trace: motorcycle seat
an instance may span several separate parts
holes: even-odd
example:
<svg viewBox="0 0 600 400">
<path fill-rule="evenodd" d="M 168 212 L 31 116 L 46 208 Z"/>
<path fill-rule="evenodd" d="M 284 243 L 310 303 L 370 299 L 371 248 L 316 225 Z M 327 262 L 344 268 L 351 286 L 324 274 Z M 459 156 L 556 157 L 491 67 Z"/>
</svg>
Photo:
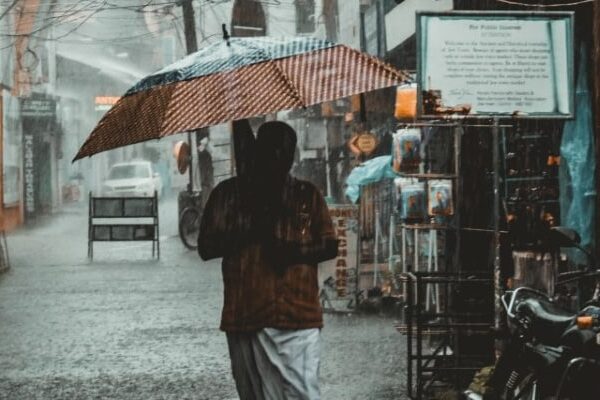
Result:
<svg viewBox="0 0 600 400">
<path fill-rule="evenodd" d="M 531 328 L 534 335 L 543 343 L 550 345 L 556 345 L 567 328 L 574 322 L 576 315 L 568 312 L 558 307 L 551 302 L 536 298 L 529 298 L 520 302 L 517 306 L 516 310 L 518 315 L 527 316 L 531 323 Z"/>
</svg>

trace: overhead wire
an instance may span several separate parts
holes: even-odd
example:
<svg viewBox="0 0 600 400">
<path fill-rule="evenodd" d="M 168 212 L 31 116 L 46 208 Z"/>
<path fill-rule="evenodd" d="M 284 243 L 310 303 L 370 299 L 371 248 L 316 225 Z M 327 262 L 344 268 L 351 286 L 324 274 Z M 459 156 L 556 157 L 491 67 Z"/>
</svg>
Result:
<svg viewBox="0 0 600 400">
<path fill-rule="evenodd" d="M 498 2 L 512 5 L 516 5 L 525 7 L 542 8 L 548 8 L 561 7 L 576 6 L 588 3 L 593 3 L 599 0 L 579 0 L 567 3 L 542 4 L 523 3 L 515 0 L 495 0 Z"/>
<path fill-rule="evenodd" d="M 46 24 L 42 24 L 40 27 L 36 28 L 30 32 L 21 34 L 0 33 L 0 35 L 4 36 L 13 37 L 28 36 L 42 31 L 49 28 L 57 25 L 63 22 L 60 22 L 61 18 L 63 20 L 75 16 L 85 10 L 83 8 L 72 11 L 76 7 L 74 6 L 60 17 L 56 17 L 60 21 L 59 22 L 54 21 Z M 46 20 L 42 19 L 39 23 L 43 23 Z"/>
<path fill-rule="evenodd" d="M 33 37 L 37 36 L 35 34 L 51 27 L 56 26 L 54 21 L 54 23 L 49 23 L 41 26 L 30 32 L 22 34 L 0 33 L 0 37 L 7 37 L 12 38 L 12 42 L 6 46 L 0 47 L 0 51 L 1 51 L 14 46 L 16 44 L 16 40 L 20 37 Z M 69 14 L 69 12 L 65 13 L 65 17 L 70 17 L 82 10 L 81 9 Z M 75 9 L 76 5 L 80 5 L 82 2 L 77 3 L 73 3 L 69 9 L 69 11 Z M 24 10 L 20 10 L 21 13 Z M 45 22 L 43 20 L 39 22 Z M 89 3 L 89 0 L 86 1 Z"/>
<path fill-rule="evenodd" d="M 87 4 L 82 7 L 75 9 L 77 6 L 82 4 L 84 2 L 72 3 L 71 4 L 70 8 L 57 15 L 59 16 L 45 18 L 40 21 L 42 23 L 46 21 L 51 21 L 51 22 L 44 24 L 28 33 L 18 34 L 0 32 L 0 36 L 16 37 L 21 36 L 33 36 L 37 33 L 54 26 L 55 27 L 67 22 L 72 22 L 71 18 L 73 17 L 77 18 L 79 14 L 87 14 L 87 17 L 82 17 L 86 21 L 100 12 L 109 10 L 124 9 L 138 11 L 140 7 L 144 8 L 150 5 L 173 5 L 177 3 L 173 1 L 157 3 L 153 3 L 153 0 L 149 0 L 142 4 L 137 5 L 135 9 L 127 7 L 117 6 L 105 0 L 100 2 L 96 0 L 87 0 Z M 129 25 L 136 28 L 140 25 Z M 155 12 L 158 10 L 153 10 L 151 12 Z M 37 36 L 38 40 L 41 37 Z M 107 19 L 111 19 L 109 16 Z"/>
<path fill-rule="evenodd" d="M 77 30 L 84 24 L 92 17 L 98 12 L 100 12 L 100 10 L 96 10 L 98 11 L 91 12 L 88 16 L 84 18 L 82 22 L 78 24 L 67 32 L 60 36 L 56 38 L 51 38 L 54 40 L 59 40 L 62 38 L 67 36 L 73 32 Z"/>
<path fill-rule="evenodd" d="M 175 17 L 172 11 L 172 7 L 180 5 L 181 0 L 163 1 L 149 0 L 135 4 L 117 4 L 108 0 L 86 0 L 74 2 L 56 2 L 54 7 L 47 11 L 45 16 L 41 19 L 42 25 L 28 33 L 18 34 L 0 32 L 0 36 L 15 38 L 22 36 L 28 36 L 38 40 L 53 41 L 61 41 L 67 43 L 88 44 L 87 42 L 71 40 L 65 42 L 64 38 L 72 34 L 83 36 L 92 39 L 91 46 L 96 42 L 124 42 L 154 35 L 150 31 L 138 35 L 122 36 L 111 38 L 99 38 L 76 31 L 93 17 L 114 21 L 119 19 L 124 20 L 129 18 L 112 16 L 101 17 L 98 15 L 105 11 L 126 10 L 142 13 L 158 13 L 163 12 L 172 16 L 172 25 L 177 32 L 178 41 L 182 44 L 181 29 L 177 24 L 181 22 L 181 17 Z M 51 39 L 37 34 L 52 27 L 60 27 L 69 23 L 74 22 L 74 18 L 77 25 Z M 217 17 L 214 7 L 232 0 L 195 0 L 201 8 L 208 7 L 215 17 Z M 266 5 L 287 6 L 294 7 L 296 3 L 292 0 L 288 3 L 277 0 L 256 0 L 256 2 Z M 4 4 L 9 5 L 2 15 L 7 15 L 20 0 L 13 0 Z M 201 42 L 207 41 L 220 34 L 206 35 L 200 26 L 202 37 Z M 138 28 L 139 25 L 119 25 L 123 28 Z M 159 32 L 168 32 L 171 28 L 163 28 Z M 14 41 L 10 45 L 0 48 L 2 50 L 14 45 Z"/>
<path fill-rule="evenodd" d="M 2 20 L 8 13 L 11 9 L 15 7 L 19 0 L 13 0 L 11 4 L 4 10 L 0 16 L 0 20 Z"/>
</svg>

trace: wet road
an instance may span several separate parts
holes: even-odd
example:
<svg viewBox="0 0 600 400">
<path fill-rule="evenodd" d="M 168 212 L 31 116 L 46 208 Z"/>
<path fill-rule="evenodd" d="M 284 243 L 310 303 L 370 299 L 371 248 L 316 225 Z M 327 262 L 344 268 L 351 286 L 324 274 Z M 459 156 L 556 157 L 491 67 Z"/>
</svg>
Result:
<svg viewBox="0 0 600 400">
<path fill-rule="evenodd" d="M 222 288 L 219 261 L 202 262 L 195 253 L 185 250 L 177 236 L 175 200 L 167 198 L 161 206 L 161 261 L 151 260 L 151 243 L 100 243 L 95 245 L 95 260 L 87 261 L 87 208 L 69 206 L 61 213 L 39 222 L 34 228 L 22 229 L 8 236 L 13 268 L 0 276 L 0 399 L 237 399 L 229 367 L 225 337 L 218 329 L 222 299 Z M 326 315 L 321 371 L 322 399 L 404 399 L 404 338 L 393 329 L 393 319 L 374 316 Z"/>
</svg>

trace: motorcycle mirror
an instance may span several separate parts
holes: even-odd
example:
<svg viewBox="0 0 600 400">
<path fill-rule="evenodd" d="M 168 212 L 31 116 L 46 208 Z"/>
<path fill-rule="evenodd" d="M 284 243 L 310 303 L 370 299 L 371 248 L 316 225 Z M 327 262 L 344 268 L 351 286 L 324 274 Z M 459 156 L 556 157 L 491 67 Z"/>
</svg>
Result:
<svg viewBox="0 0 600 400">
<path fill-rule="evenodd" d="M 551 227 L 551 232 L 552 238 L 556 245 L 560 247 L 578 247 L 581 241 L 580 235 L 573 229 L 562 226 Z"/>
<path fill-rule="evenodd" d="M 561 226 L 557 226 L 550 229 L 552 240 L 554 244 L 560 247 L 574 247 L 579 249 L 587 256 L 589 264 L 588 269 L 595 268 L 596 262 L 594 255 L 580 245 L 581 241 L 580 235 L 574 230 L 566 227 Z"/>
</svg>

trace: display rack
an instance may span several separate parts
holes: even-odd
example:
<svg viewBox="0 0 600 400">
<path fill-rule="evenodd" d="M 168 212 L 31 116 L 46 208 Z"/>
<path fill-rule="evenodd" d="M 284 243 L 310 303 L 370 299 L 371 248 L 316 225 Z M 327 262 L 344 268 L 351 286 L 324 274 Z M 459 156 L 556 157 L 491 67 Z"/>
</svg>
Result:
<svg viewBox="0 0 600 400">
<path fill-rule="evenodd" d="M 493 354 L 475 355 L 462 352 L 462 342 L 475 336 L 489 337 L 491 332 L 493 310 L 487 310 L 472 299 L 467 300 L 476 312 L 455 312 L 456 293 L 469 292 L 475 285 L 487 287 L 490 292 L 493 284 L 489 271 L 483 272 L 409 272 L 402 275 L 401 279 L 407 289 L 406 324 L 398 326 L 399 331 L 406 334 L 407 342 L 406 370 L 407 374 L 407 389 L 409 397 L 413 399 L 422 399 L 425 394 L 432 390 L 434 385 L 440 383 L 462 388 L 481 367 L 493 363 Z M 439 303 L 435 310 L 427 311 L 423 299 L 428 297 L 432 286 L 436 286 L 446 300 Z M 438 339 L 432 342 L 431 338 Z"/>
<path fill-rule="evenodd" d="M 402 273 L 408 273 L 411 269 L 418 272 L 422 263 L 419 246 L 420 238 L 425 233 L 428 251 L 427 258 L 427 272 L 439 271 L 438 244 L 438 232 L 451 229 L 455 231 L 455 249 L 460 248 L 460 228 L 461 183 L 459 174 L 460 170 L 461 136 L 463 131 L 457 123 L 424 123 L 402 124 L 401 127 L 412 127 L 444 129 L 451 130 L 453 137 L 453 171 L 447 172 L 430 172 L 431 157 L 426 157 L 422 170 L 418 173 L 400 173 L 399 176 L 423 180 L 425 187 L 425 193 L 428 193 L 428 184 L 430 179 L 448 179 L 453 181 L 454 216 L 443 221 L 433 219 L 429 221 L 409 222 L 401 221 L 398 217 L 396 220 L 400 221 L 396 234 L 400 233 L 401 239 L 401 249 L 400 256 Z M 440 303 L 438 299 L 427 297 L 428 302 Z M 456 256 L 452 263 L 458 267 Z M 408 250 L 411 244 L 413 249 L 410 255 Z M 432 292 L 437 292 L 439 298 L 439 292 L 432 288 Z M 413 238 L 410 244 L 409 238 Z M 396 224 L 395 220 L 390 222 Z"/>
<path fill-rule="evenodd" d="M 407 394 L 414 399 L 423 399 L 438 384 L 456 387 L 465 387 L 479 368 L 493 363 L 493 351 L 486 354 L 470 354 L 464 350 L 463 341 L 469 340 L 489 341 L 492 348 L 495 309 L 493 299 L 497 284 L 492 271 L 463 271 L 458 258 L 462 232 L 475 229 L 463 228 L 461 224 L 462 193 L 461 164 L 461 140 L 465 126 L 474 126 L 445 121 L 440 124 L 434 123 L 402 124 L 406 127 L 442 127 L 452 130 L 453 144 L 453 160 L 447 165 L 452 167 L 450 171 L 432 171 L 427 161 L 418 173 L 399 175 L 423 180 L 427 189 L 428 179 L 453 179 L 454 215 L 445 219 L 432 219 L 428 221 L 400 221 L 397 216 L 391 222 L 394 226 L 395 236 L 400 238 L 399 258 L 401 267 L 399 283 L 405 303 L 405 314 L 397 329 L 407 336 Z M 495 224 L 493 230 L 480 229 L 488 234 L 493 233 L 495 240 L 495 269 L 499 268 L 499 223 L 499 163 L 494 161 Z M 454 249 L 451 258 L 440 259 L 441 242 Z M 499 123 L 493 125 L 478 125 L 492 130 L 494 143 L 498 144 Z M 499 147 L 495 145 L 494 160 L 499 160 Z M 453 243 L 445 243 L 451 237 Z M 475 312 L 465 312 L 465 310 L 478 310 Z M 478 296 L 470 296 L 476 292 Z"/>
</svg>

